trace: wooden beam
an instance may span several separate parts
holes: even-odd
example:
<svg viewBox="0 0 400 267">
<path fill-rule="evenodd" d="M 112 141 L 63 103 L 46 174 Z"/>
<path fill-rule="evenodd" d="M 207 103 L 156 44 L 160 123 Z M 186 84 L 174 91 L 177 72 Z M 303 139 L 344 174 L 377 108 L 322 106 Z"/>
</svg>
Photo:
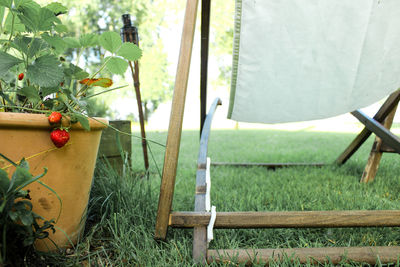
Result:
<svg viewBox="0 0 400 267">
<path fill-rule="evenodd" d="M 361 146 L 369 137 L 372 133 L 371 131 L 366 128 L 364 128 L 350 144 L 340 156 L 336 159 L 335 163 L 341 165 L 345 163 Z"/>
<path fill-rule="evenodd" d="M 311 263 L 312 264 L 319 264 L 330 263 L 335 265 L 346 262 L 352 261 L 374 265 L 378 262 L 384 264 L 395 263 L 399 262 L 400 254 L 400 246 L 394 246 L 390 247 L 335 247 L 313 248 L 276 249 L 242 249 L 212 250 L 208 250 L 208 264 L 214 261 L 220 263 L 230 263 L 228 262 L 252 264 L 253 263 L 261 263 L 266 264 L 287 258 L 293 261 L 297 261 L 303 264 Z"/>
<path fill-rule="evenodd" d="M 355 116 L 360 122 L 364 124 L 366 128 L 373 132 L 379 137 L 388 145 L 392 147 L 396 152 L 400 153 L 400 140 L 397 136 L 392 133 L 381 124 L 373 119 L 367 116 L 366 114 L 359 110 L 357 110 L 350 113 Z"/>
<path fill-rule="evenodd" d="M 181 43 L 180 52 L 177 69 L 169 126 L 163 170 L 159 199 L 155 231 L 155 239 L 166 239 L 168 225 L 168 221 L 173 199 L 179 152 L 185 103 L 188 80 L 193 44 L 198 4 L 198 0 L 187 0 Z"/>
<path fill-rule="evenodd" d="M 379 164 L 381 160 L 381 158 L 383 154 L 382 149 L 383 141 L 380 137 L 376 136 L 375 140 L 373 145 L 368 159 L 367 164 L 363 172 L 360 182 L 365 183 L 372 182 L 374 179 L 378 170 Z M 390 129 L 393 123 L 394 117 L 396 113 L 397 105 L 390 113 L 385 120 L 383 125 L 386 129 Z"/>
<path fill-rule="evenodd" d="M 394 149 L 384 143 L 382 143 L 382 144 L 379 151 L 381 152 L 388 153 L 397 153 Z"/>
<path fill-rule="evenodd" d="M 340 165 L 345 163 L 361 146 L 368 138 L 372 133 L 368 128 L 364 128 L 360 133 L 342 153 L 336 160 L 335 162 Z M 397 105 L 400 100 L 400 90 L 397 90 L 388 97 L 387 99 L 372 119 L 376 120 L 378 122 L 383 122 L 388 115 Z"/>
<path fill-rule="evenodd" d="M 241 163 L 221 162 L 212 162 L 211 165 L 216 166 L 226 166 L 247 167 L 264 167 L 268 169 L 272 169 L 290 167 L 304 167 L 308 166 L 315 167 L 322 167 L 326 165 L 327 164 L 321 163 Z"/>
<path fill-rule="evenodd" d="M 400 210 L 352 210 L 350 211 L 296 211 L 274 212 L 217 212 L 216 219 L 214 227 L 226 229 L 239 228 L 316 228 L 369 227 L 400 227 Z M 169 225 L 173 227 L 185 228 L 189 228 L 208 225 L 210 218 L 210 213 L 206 212 L 174 212 L 170 214 Z"/>
</svg>

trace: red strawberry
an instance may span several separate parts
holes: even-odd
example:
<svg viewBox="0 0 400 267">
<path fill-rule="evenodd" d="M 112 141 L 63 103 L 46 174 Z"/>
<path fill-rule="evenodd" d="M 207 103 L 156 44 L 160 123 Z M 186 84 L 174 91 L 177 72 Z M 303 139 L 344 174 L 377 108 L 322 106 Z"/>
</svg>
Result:
<svg viewBox="0 0 400 267">
<path fill-rule="evenodd" d="M 55 146 L 59 148 L 63 147 L 68 141 L 70 137 L 70 134 L 64 129 L 56 129 L 51 132 L 50 137 Z"/>
<path fill-rule="evenodd" d="M 23 80 L 24 76 L 24 73 L 20 73 L 18 76 L 18 80 L 21 80 L 19 81 Z"/>
<path fill-rule="evenodd" d="M 58 112 L 53 112 L 49 115 L 48 120 L 50 124 L 56 124 L 60 123 L 62 118 L 62 114 Z"/>
</svg>

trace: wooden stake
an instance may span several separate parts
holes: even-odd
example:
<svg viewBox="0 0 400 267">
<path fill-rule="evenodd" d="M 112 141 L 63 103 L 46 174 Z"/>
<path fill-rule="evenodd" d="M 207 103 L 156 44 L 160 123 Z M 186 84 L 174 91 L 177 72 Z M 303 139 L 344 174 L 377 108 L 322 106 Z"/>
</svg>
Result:
<svg viewBox="0 0 400 267">
<path fill-rule="evenodd" d="M 161 183 L 155 232 L 155 239 L 166 239 L 169 215 L 171 211 L 175 182 L 178 160 L 181 136 L 187 86 L 191 59 L 197 12 L 198 0 L 187 0 L 180 52 L 175 83 L 169 127 L 164 162 L 162 179 Z"/>
<path fill-rule="evenodd" d="M 140 88 L 139 73 L 139 65 L 138 61 L 134 61 L 134 68 L 131 61 L 128 61 L 134 83 L 135 92 L 136 96 L 138 109 L 142 141 L 142 146 L 144 161 L 144 165 L 146 170 L 148 170 L 149 166 L 148 154 L 147 149 L 147 143 L 145 131 L 145 127 L 143 111 L 141 96 Z M 122 28 L 123 42 L 130 42 L 134 43 L 139 47 L 139 40 L 136 28 L 131 25 L 130 17 L 129 14 L 123 15 L 124 27 Z"/>
</svg>

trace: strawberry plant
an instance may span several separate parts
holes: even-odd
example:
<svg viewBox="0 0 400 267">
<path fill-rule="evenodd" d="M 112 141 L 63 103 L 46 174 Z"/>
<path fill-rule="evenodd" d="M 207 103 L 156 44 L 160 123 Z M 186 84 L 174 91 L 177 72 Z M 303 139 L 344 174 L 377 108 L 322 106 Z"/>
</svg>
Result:
<svg viewBox="0 0 400 267">
<path fill-rule="evenodd" d="M 69 118 L 72 123 L 79 122 L 85 129 L 89 130 L 87 115 L 90 98 L 118 88 L 111 88 L 113 79 L 101 77 L 101 73 L 105 68 L 111 74 L 123 75 L 128 67 L 127 60 L 134 61 L 141 57 L 141 51 L 134 43 L 123 43 L 118 33 L 112 32 L 104 32 L 100 34 L 86 34 L 78 38 L 69 36 L 66 26 L 62 24 L 60 17 L 67 13 L 67 9 L 60 3 L 52 3 L 42 7 L 33 0 L 0 0 L 0 111 L 11 112 L 49 113 L 56 111 Z M 89 47 L 99 47 L 107 51 L 110 56 L 104 58 L 99 70 L 94 73 L 90 74 L 71 61 L 67 55 L 72 51 L 76 61 L 80 59 L 81 51 Z M 104 88 L 101 92 L 93 91 L 93 87 Z"/>
<path fill-rule="evenodd" d="M 29 171 L 29 165 L 23 158 L 18 164 L 12 161 L 0 153 L 0 157 L 3 158 L 16 168 L 10 179 L 8 178 L 8 174 L 5 170 L 0 169 L 0 260 L 0 267 L 12 261 L 16 266 L 18 260 L 24 258 L 24 254 L 32 247 L 35 240 L 40 239 L 47 238 L 49 234 L 46 230 L 54 230 L 54 220 L 47 221 L 39 215 L 32 211 L 32 204 L 30 201 L 29 191 L 24 190 L 25 187 L 38 180 L 46 174 L 47 168 L 41 175 L 33 176 Z"/>
</svg>

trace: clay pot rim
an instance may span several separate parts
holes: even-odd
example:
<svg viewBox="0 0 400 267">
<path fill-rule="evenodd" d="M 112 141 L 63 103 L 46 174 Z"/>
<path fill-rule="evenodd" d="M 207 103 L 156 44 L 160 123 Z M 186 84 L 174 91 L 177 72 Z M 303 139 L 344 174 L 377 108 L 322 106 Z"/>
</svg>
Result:
<svg viewBox="0 0 400 267">
<path fill-rule="evenodd" d="M 41 128 L 50 129 L 55 128 L 49 124 L 46 114 L 14 113 L 16 112 L 0 112 L 0 128 Z M 89 118 L 89 124 L 91 130 L 102 130 L 108 127 L 108 120 L 104 118 L 100 118 L 94 117 L 96 118 Z M 71 125 L 71 129 L 76 130 L 84 130 L 80 123 L 76 123 Z"/>
</svg>

